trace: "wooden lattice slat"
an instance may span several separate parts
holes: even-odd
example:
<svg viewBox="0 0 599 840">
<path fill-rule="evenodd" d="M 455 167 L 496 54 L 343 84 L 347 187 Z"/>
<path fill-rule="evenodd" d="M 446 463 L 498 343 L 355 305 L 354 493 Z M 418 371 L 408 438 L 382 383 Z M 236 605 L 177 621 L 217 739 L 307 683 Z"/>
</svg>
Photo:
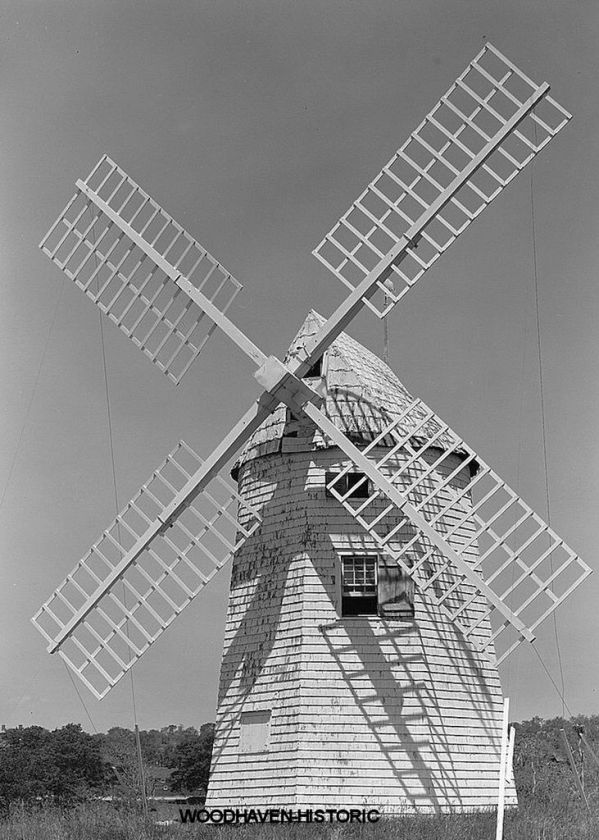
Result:
<svg viewBox="0 0 599 840">
<path fill-rule="evenodd" d="M 331 480 L 329 489 L 367 530 L 380 548 L 396 559 L 482 653 L 493 655 L 494 643 L 515 628 L 519 639 L 507 644 L 502 659 L 572 591 L 591 570 L 421 401 L 415 401 L 361 452 L 315 407 L 313 394 L 300 379 L 366 302 L 380 317 L 392 307 L 524 166 L 571 118 L 548 94 L 548 85 L 536 85 L 488 43 L 405 143 L 317 248 L 315 254 L 352 292 L 289 370 L 273 357 L 268 357 L 223 314 L 241 287 L 228 272 L 110 159 L 103 157 L 86 180 L 77 182 L 77 192 L 40 245 L 44 251 L 174 383 L 179 382 L 217 325 L 258 365 L 257 379 L 271 395 L 253 404 L 204 464 L 184 443 L 177 447 L 33 618 L 38 629 L 98 698 L 103 697 L 260 524 L 260 516 L 220 479 L 217 473 L 282 399 L 299 415 L 303 410 L 378 488 L 364 500 L 359 482 L 342 494 Z M 499 614 L 501 624 L 491 632 L 489 620 Z M 463 486 L 452 483 L 458 469 Z M 239 506 L 239 524 L 230 509 Z"/>
<path fill-rule="evenodd" d="M 408 291 L 459 235 L 567 122 L 571 115 L 547 94 L 548 86 L 535 84 L 488 42 L 452 86 L 315 249 L 313 253 L 340 281 L 353 290 L 373 272 L 382 271 L 377 283 L 380 292 L 364 302 L 382 318 Z M 388 264 L 386 257 L 406 239 L 406 244 Z M 454 182 L 460 183 L 456 191 L 451 188 Z"/>
<path fill-rule="evenodd" d="M 241 287 L 239 282 L 108 157 L 104 156 L 85 180 L 77 183 L 77 191 L 41 243 L 42 250 L 176 385 L 202 349 L 215 328 L 215 323 L 176 283 L 178 277 L 185 278 L 224 314 Z"/>
<path fill-rule="evenodd" d="M 31 620 L 49 643 L 49 650 L 56 650 L 99 700 L 105 695 L 243 544 L 259 525 L 261 517 L 218 475 L 167 524 L 163 524 L 138 558 L 119 572 L 118 566 L 135 545 L 156 522 L 201 465 L 201 459 L 182 441 L 159 467 L 86 555 Z M 106 581 L 111 578 L 113 582 L 106 589 Z"/>
<path fill-rule="evenodd" d="M 361 452 L 375 464 L 379 474 L 392 484 L 462 560 L 466 561 L 512 614 L 531 632 L 592 572 L 576 553 L 459 436 L 419 399 L 414 399 Z M 342 477 L 355 467 L 347 466 L 328 483 L 327 488 L 375 540 L 376 544 L 397 560 L 433 602 L 442 605 L 447 614 L 477 649 L 493 656 L 497 646 L 499 663 L 523 640 L 505 616 L 490 602 L 481 610 L 481 591 L 434 545 L 405 512 L 387 497 L 384 486 L 374 483 L 366 499 L 358 498 L 360 481 L 348 488 Z M 478 630 L 488 617 L 493 619 L 493 632 L 478 634 Z"/>
</svg>

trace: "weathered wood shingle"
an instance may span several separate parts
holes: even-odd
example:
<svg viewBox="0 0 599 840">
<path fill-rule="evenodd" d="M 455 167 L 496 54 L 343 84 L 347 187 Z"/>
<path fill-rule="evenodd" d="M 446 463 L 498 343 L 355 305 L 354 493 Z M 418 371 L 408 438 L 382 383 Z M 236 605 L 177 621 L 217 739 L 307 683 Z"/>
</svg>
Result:
<svg viewBox="0 0 599 840">
<path fill-rule="evenodd" d="M 489 807 L 496 803 L 503 699 L 497 669 L 471 645 L 427 596 L 416 591 L 413 621 L 386 620 L 377 616 L 341 617 L 341 556 L 344 552 L 377 551 L 376 544 L 337 501 L 325 494 L 325 474 L 347 464 L 342 452 L 325 444 L 307 423 L 295 423 L 292 438 L 283 434 L 292 421 L 282 408 L 252 438 L 239 462 L 239 493 L 261 511 L 263 524 L 234 557 L 220 684 L 215 743 L 207 807 L 376 807 L 388 813 Z M 375 356 L 345 335 L 326 353 L 327 411 L 345 431 L 368 434 L 381 418 L 396 415 L 411 397 L 392 373 Z M 242 714 L 253 711 L 270 712 L 268 751 L 249 753 L 240 750 Z M 459 452 L 445 466 L 456 473 L 446 494 L 463 487 L 465 479 Z M 321 318 L 312 312 L 290 352 L 320 326 Z M 473 523 L 466 521 L 448 538 L 454 547 L 469 540 Z M 486 617 L 474 631 L 474 637 L 487 638 L 491 630 Z M 392 472 L 406 455 L 399 450 L 384 467 Z M 468 608 L 481 615 L 486 604 L 479 595 Z M 474 542 L 467 551 L 473 563 L 479 554 Z M 514 787 L 508 788 L 508 804 L 516 803 Z M 408 536 L 400 530 L 393 538 L 399 543 Z"/>
<path fill-rule="evenodd" d="M 327 396 L 322 409 L 339 429 L 350 436 L 369 440 L 385 429 L 393 419 L 399 417 L 413 401 L 413 397 L 389 367 L 379 358 L 343 332 L 327 350 L 324 356 L 323 373 Z M 283 451 L 283 440 L 288 433 L 290 418 L 288 410 L 282 403 L 258 429 L 245 446 L 233 470 L 235 477 L 240 465 L 252 458 Z M 326 320 L 312 309 L 293 341 L 286 356 L 286 361 L 296 358 L 307 340 L 316 334 Z M 314 448 L 325 448 L 330 445 L 318 430 L 308 427 Z M 419 436 L 425 438 L 436 430 L 429 422 L 419 430 Z M 438 446 L 445 446 L 449 440 L 442 434 L 437 440 Z M 410 415 L 412 420 L 426 416 L 416 411 Z"/>
</svg>

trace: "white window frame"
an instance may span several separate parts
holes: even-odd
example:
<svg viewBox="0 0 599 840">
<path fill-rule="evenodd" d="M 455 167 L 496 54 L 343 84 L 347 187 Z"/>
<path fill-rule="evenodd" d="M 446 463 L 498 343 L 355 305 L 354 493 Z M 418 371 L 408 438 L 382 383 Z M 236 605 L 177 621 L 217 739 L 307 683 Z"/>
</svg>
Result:
<svg viewBox="0 0 599 840">
<path fill-rule="evenodd" d="M 351 618 L 362 618 L 367 617 L 374 618 L 378 618 L 378 567 L 379 553 L 371 551 L 344 551 L 339 554 L 339 584 L 337 588 L 338 592 L 339 616 L 344 619 Z M 344 559 L 361 558 L 374 560 L 375 581 L 374 586 L 375 591 L 374 596 L 377 600 L 377 611 L 370 613 L 366 613 L 359 615 L 343 615 L 343 609 L 344 587 Z"/>
</svg>

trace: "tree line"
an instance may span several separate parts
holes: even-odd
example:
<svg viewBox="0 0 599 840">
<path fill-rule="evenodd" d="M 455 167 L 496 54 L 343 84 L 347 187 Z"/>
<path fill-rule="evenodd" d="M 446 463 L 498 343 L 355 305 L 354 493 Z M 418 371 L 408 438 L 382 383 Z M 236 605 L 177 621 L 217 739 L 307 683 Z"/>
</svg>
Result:
<svg viewBox="0 0 599 840">
<path fill-rule="evenodd" d="M 141 783 L 134 731 L 115 726 L 103 734 L 88 734 L 77 724 L 72 723 L 52 731 L 36 726 L 12 728 L 0 733 L 0 811 L 6 811 L 14 801 L 29 804 L 42 802 L 63 805 L 108 795 L 118 801 L 140 801 Z M 577 773 L 590 800 L 599 799 L 599 770 L 595 757 L 599 756 L 599 715 L 574 717 L 568 721 L 560 717 L 547 720 L 536 717 L 515 725 L 514 776 L 520 802 L 530 799 L 542 803 L 561 801 L 565 803 L 580 796 L 560 731 L 564 730 L 569 743 Z M 204 796 L 207 788 L 215 726 L 208 722 L 197 729 L 175 725 L 140 732 L 145 788 L 149 796 L 167 793 Z"/>
<path fill-rule="evenodd" d="M 20 727 L 4 730 L 0 735 L 0 809 L 6 811 L 13 802 L 49 802 L 59 805 L 66 805 L 92 798 L 110 796 L 118 800 L 138 800 L 142 791 L 135 734 L 126 728 L 112 727 L 107 733 L 89 734 L 78 724 L 71 723 L 51 731 L 39 726 Z M 215 725 L 208 723 L 199 728 L 170 725 L 158 730 L 140 730 L 140 738 L 145 791 L 149 795 L 172 793 L 204 795 L 207 787 Z"/>
<path fill-rule="evenodd" d="M 541 803 L 552 803 L 561 802 L 565 804 L 573 799 L 581 799 L 576 782 L 574 772 L 569 762 L 561 730 L 566 734 L 576 771 L 588 800 L 599 801 L 599 715 L 587 716 L 579 715 L 568 720 L 558 717 L 547 720 L 536 717 L 519 724 L 515 724 L 516 732 L 514 755 L 514 776 L 519 799 L 532 799 Z"/>
</svg>

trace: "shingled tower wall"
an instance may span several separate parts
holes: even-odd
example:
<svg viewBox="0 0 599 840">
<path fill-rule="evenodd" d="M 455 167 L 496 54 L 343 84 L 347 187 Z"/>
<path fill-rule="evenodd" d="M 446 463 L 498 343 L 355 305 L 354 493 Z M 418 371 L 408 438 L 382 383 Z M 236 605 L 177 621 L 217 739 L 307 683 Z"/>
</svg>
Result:
<svg viewBox="0 0 599 840">
<path fill-rule="evenodd" d="M 339 470 L 348 463 L 338 448 L 330 447 L 308 423 L 298 422 L 281 406 L 248 443 L 237 467 L 240 494 L 261 511 L 263 525 L 234 558 L 219 693 L 216 734 L 206 807 L 340 808 L 370 806 L 388 813 L 476 808 L 496 805 L 503 696 L 496 668 L 469 643 L 425 594 L 415 593 L 413 620 L 388 620 L 375 615 L 341 617 L 341 558 L 344 553 L 378 553 L 375 543 L 337 501 L 325 494 L 325 472 Z M 385 364 L 344 334 L 327 352 L 324 369 L 327 391 L 326 412 L 347 433 L 355 435 L 377 422 L 377 413 L 398 414 L 409 394 Z M 318 328 L 321 318 L 312 312 L 295 340 L 291 354 Z M 451 536 L 456 545 L 468 538 L 467 522 Z M 463 488 L 465 476 L 458 469 L 451 485 Z M 458 453 L 446 465 L 448 472 L 460 466 Z M 508 789 L 507 804 L 516 804 L 513 783 Z M 482 621 L 477 633 L 489 634 L 488 623 Z M 399 532 L 397 540 L 409 539 L 412 534 Z"/>
</svg>

